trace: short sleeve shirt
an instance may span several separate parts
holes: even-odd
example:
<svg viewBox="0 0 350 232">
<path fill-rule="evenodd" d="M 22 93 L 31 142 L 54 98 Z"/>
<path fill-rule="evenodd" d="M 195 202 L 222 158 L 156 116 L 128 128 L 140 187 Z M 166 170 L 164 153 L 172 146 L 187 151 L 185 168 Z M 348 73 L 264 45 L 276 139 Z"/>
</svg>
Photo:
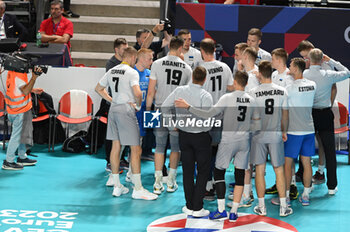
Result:
<svg viewBox="0 0 350 232">
<path fill-rule="evenodd" d="M 139 76 L 137 71 L 126 64 L 121 64 L 116 66 L 109 70 L 102 78 L 99 82 L 100 85 L 104 87 L 111 87 L 112 99 L 113 104 L 125 104 L 130 102 L 135 103 L 136 101 L 134 96 L 132 87 L 139 84 Z"/>
<path fill-rule="evenodd" d="M 43 21 L 40 26 L 40 32 L 45 32 L 45 34 L 50 35 L 55 35 L 64 36 L 62 35 L 67 34 L 72 38 L 73 36 L 73 23 L 69 20 L 66 18 L 62 16 L 60 23 L 54 24 L 52 19 L 51 17 Z M 70 49 L 71 48 L 71 44 L 69 40 L 67 43 L 67 45 Z"/>
</svg>

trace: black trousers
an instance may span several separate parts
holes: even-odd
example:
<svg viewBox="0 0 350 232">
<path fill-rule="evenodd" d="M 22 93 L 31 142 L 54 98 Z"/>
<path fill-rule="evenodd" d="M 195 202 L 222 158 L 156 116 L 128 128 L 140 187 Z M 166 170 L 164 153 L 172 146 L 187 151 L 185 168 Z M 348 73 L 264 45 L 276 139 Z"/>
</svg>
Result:
<svg viewBox="0 0 350 232">
<path fill-rule="evenodd" d="M 198 133 L 188 133 L 180 130 L 179 137 L 179 143 L 181 152 L 181 156 L 183 173 L 183 181 L 186 203 L 187 208 L 191 210 L 197 211 L 203 209 L 203 200 L 205 193 L 206 189 L 206 185 L 210 170 L 211 158 L 211 138 L 208 132 Z M 195 165 L 197 162 L 197 172 L 196 183 L 194 183 L 194 177 Z"/>
<path fill-rule="evenodd" d="M 334 189 L 337 185 L 337 165 L 335 147 L 334 123 L 334 116 L 331 108 L 326 108 L 324 109 L 313 109 L 312 114 L 314 123 L 315 131 L 320 137 L 324 149 L 327 173 L 327 183 L 328 189 Z"/>
</svg>

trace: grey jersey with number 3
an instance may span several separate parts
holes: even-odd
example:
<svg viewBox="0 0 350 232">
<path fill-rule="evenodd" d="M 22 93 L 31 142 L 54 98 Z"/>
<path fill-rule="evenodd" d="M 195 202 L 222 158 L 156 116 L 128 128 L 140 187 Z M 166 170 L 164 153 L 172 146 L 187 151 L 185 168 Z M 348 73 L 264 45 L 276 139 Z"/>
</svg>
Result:
<svg viewBox="0 0 350 232">
<path fill-rule="evenodd" d="M 155 61 L 152 65 L 151 70 L 150 79 L 157 81 L 156 87 L 155 102 L 156 107 L 160 107 L 164 101 L 170 94 L 174 90 L 179 86 L 187 85 L 190 81 L 192 76 L 192 71 L 191 67 L 178 57 L 176 56 L 169 55 Z"/>
</svg>

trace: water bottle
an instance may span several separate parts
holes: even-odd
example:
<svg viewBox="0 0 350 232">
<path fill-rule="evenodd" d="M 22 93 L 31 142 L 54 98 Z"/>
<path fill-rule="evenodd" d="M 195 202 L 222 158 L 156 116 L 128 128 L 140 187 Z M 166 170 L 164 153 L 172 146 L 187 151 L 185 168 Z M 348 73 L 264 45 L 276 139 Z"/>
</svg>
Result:
<svg viewBox="0 0 350 232">
<path fill-rule="evenodd" d="M 39 47 L 40 47 L 42 43 L 41 40 L 42 37 L 40 31 L 38 31 L 36 35 L 36 46 Z"/>
</svg>

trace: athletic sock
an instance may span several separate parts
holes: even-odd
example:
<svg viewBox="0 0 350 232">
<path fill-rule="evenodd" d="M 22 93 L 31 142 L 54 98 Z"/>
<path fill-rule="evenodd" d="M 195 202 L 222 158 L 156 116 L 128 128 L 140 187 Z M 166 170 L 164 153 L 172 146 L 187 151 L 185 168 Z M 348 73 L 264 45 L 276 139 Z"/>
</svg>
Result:
<svg viewBox="0 0 350 232">
<path fill-rule="evenodd" d="M 290 190 L 287 190 L 286 193 L 286 197 L 289 197 L 290 193 Z"/>
<path fill-rule="evenodd" d="M 225 199 L 219 199 L 217 200 L 218 204 L 218 209 L 221 214 L 225 209 Z"/>
<path fill-rule="evenodd" d="M 311 189 L 311 187 L 308 188 L 304 187 L 304 191 L 302 195 L 303 197 L 306 196 L 308 197 Z"/>
<path fill-rule="evenodd" d="M 155 171 L 155 181 L 157 184 L 161 184 L 163 175 L 162 171 Z"/>
<path fill-rule="evenodd" d="M 243 196 L 244 198 L 248 198 L 250 195 L 251 188 L 251 184 L 244 184 Z"/>
<path fill-rule="evenodd" d="M 239 204 L 240 203 L 233 202 L 233 204 L 230 212 L 232 213 L 236 213 L 236 215 L 238 210 Z"/>
<path fill-rule="evenodd" d="M 265 207 L 265 199 L 263 198 L 258 198 L 259 206 L 260 207 Z"/>
<path fill-rule="evenodd" d="M 120 179 L 119 178 L 119 174 L 112 174 L 113 182 L 115 187 L 117 187 L 121 186 Z"/>
<path fill-rule="evenodd" d="M 325 166 L 323 165 L 318 165 L 318 171 L 321 175 L 325 172 L 324 171 Z"/>
<path fill-rule="evenodd" d="M 173 179 L 171 180 L 176 180 L 177 169 L 172 169 L 171 167 L 168 174 L 168 178 Z"/>
<path fill-rule="evenodd" d="M 132 184 L 133 182 L 136 191 L 140 190 L 142 189 L 141 174 L 133 174 L 131 178 L 132 180 Z"/>
<path fill-rule="evenodd" d="M 291 181 L 291 185 L 296 185 L 296 178 L 295 173 L 292 177 Z"/>
<path fill-rule="evenodd" d="M 285 208 L 286 206 L 287 208 L 286 197 L 282 197 L 284 198 L 280 198 L 280 206 Z"/>
</svg>

